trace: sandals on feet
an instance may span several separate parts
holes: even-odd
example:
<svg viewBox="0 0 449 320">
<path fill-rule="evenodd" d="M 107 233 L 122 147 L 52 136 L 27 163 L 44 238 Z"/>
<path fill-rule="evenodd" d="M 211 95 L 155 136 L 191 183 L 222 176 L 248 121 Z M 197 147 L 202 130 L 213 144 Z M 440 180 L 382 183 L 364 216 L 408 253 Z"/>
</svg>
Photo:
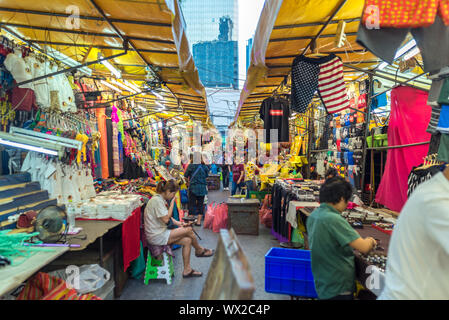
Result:
<svg viewBox="0 0 449 320">
<path fill-rule="evenodd" d="M 186 274 L 183 274 L 183 278 L 200 277 L 203 275 L 202 272 L 197 271 L 193 269 L 189 273 L 185 275 Z"/>
<path fill-rule="evenodd" d="M 198 254 L 196 252 L 195 255 L 197 257 L 210 257 L 214 255 L 214 250 L 204 248 L 202 252 Z M 206 252 L 211 252 L 208 254 L 206 254 Z"/>
</svg>

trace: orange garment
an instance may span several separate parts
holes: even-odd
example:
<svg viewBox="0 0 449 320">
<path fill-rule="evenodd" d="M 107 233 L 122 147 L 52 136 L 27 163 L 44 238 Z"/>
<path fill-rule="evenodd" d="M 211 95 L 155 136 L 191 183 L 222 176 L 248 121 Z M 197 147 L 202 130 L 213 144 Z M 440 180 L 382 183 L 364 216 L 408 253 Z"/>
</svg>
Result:
<svg viewBox="0 0 449 320">
<path fill-rule="evenodd" d="M 103 179 L 107 179 L 109 176 L 108 158 L 107 137 L 106 119 L 105 110 L 104 108 L 98 108 L 97 110 L 96 108 L 96 113 L 98 125 L 98 129 L 101 135 L 100 142 L 100 151 L 101 161 L 102 177 Z"/>
<path fill-rule="evenodd" d="M 379 16 L 379 24 L 380 28 L 394 27 L 395 28 L 409 28 L 428 27 L 434 23 L 436 15 L 439 14 L 446 25 L 449 25 L 449 0 L 365 0 L 365 8 L 362 21 L 366 26 L 370 25 L 372 26 L 376 25 L 377 13 L 375 8 L 378 8 Z"/>
</svg>

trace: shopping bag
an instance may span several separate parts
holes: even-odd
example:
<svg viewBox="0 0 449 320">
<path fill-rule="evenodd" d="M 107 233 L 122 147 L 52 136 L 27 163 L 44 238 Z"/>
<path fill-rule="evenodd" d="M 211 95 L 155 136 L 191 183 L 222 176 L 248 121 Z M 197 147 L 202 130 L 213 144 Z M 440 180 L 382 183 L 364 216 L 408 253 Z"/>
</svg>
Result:
<svg viewBox="0 0 449 320">
<path fill-rule="evenodd" d="M 182 189 L 184 190 L 180 190 L 181 202 L 183 204 L 189 203 L 188 202 L 188 194 L 186 189 Z"/>
<path fill-rule="evenodd" d="M 262 215 L 261 223 L 267 227 L 267 228 L 271 228 L 272 226 L 272 211 L 268 209 L 266 209 L 263 216 Z"/>
<path fill-rule="evenodd" d="M 219 232 L 221 228 L 222 229 L 227 229 L 228 209 L 226 204 L 220 204 L 222 205 L 218 205 L 214 211 L 213 232 Z"/>
<path fill-rule="evenodd" d="M 215 203 L 212 203 L 207 206 L 206 214 L 204 219 L 203 228 L 208 229 L 212 229 L 213 226 L 214 216 Z"/>
</svg>

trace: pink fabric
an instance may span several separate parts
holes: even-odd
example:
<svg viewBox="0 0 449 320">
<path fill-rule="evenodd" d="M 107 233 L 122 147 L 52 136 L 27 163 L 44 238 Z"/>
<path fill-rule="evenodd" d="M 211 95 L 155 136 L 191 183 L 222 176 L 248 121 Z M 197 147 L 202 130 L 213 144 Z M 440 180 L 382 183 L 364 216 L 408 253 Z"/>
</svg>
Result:
<svg viewBox="0 0 449 320">
<path fill-rule="evenodd" d="M 388 131 L 388 142 L 389 146 L 403 145 L 430 141 L 431 135 L 426 131 L 431 115 L 431 107 L 427 105 L 428 93 L 413 88 L 401 86 L 392 90 L 391 97 L 391 110 L 390 121 Z M 393 149 L 388 150 L 387 159 L 384 173 L 376 195 L 376 202 L 384 205 L 394 211 L 400 212 L 407 199 L 408 175 L 414 166 L 419 166 L 428 152 L 429 144 L 417 146 Z"/>
</svg>

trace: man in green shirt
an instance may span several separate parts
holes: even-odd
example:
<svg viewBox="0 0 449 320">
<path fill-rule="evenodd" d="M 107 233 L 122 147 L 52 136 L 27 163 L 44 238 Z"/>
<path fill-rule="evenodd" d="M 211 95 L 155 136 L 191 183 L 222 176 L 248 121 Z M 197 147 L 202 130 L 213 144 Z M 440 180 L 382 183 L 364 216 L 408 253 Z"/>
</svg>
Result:
<svg viewBox="0 0 449 320">
<path fill-rule="evenodd" d="M 312 272 L 314 277 L 317 294 L 320 299 L 345 300 L 351 300 L 354 298 L 355 286 L 355 266 L 353 248 L 362 253 L 367 253 L 375 247 L 376 241 L 371 237 L 363 239 L 359 235 L 340 214 L 347 208 L 348 202 L 352 195 L 352 188 L 350 184 L 341 177 L 335 177 L 327 180 L 321 187 L 320 192 L 320 207 L 313 211 L 307 221 L 307 228 L 310 250 L 311 248 Z"/>
</svg>

